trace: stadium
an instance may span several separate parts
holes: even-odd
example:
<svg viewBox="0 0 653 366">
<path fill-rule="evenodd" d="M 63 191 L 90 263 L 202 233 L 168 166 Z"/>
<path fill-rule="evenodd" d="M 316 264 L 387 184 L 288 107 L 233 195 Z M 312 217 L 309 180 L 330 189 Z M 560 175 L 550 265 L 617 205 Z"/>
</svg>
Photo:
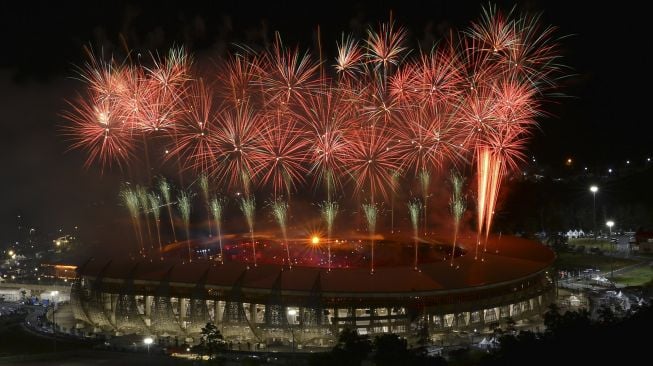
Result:
<svg viewBox="0 0 653 366">
<path fill-rule="evenodd" d="M 299 264 L 290 268 L 282 262 L 265 261 L 255 266 L 239 260 L 218 261 L 211 259 L 193 261 L 141 259 L 137 260 L 91 258 L 81 265 L 71 293 L 71 302 L 77 326 L 113 334 L 137 334 L 198 340 L 201 329 L 208 322 L 216 323 L 226 340 L 264 344 L 294 344 L 308 346 L 332 346 L 342 328 L 355 327 L 359 333 L 373 335 L 388 332 L 409 336 L 427 327 L 431 337 L 468 330 L 480 330 L 539 317 L 554 299 L 554 282 L 551 269 L 555 255 L 550 249 L 536 242 L 516 237 L 490 237 L 486 249 L 475 256 L 474 247 L 476 235 L 461 236 L 454 258 L 442 254 L 451 251 L 451 245 L 421 244 L 418 270 L 403 259 L 410 257 L 411 246 L 392 241 L 377 242 L 378 265 L 373 274 L 364 264 L 356 265 L 356 245 L 350 245 L 340 251 L 349 253 L 349 265 L 338 265 L 346 255 L 334 248 L 334 266 L 330 271 L 321 264 Z M 264 247 L 274 247 L 257 240 L 261 257 L 275 258 Z M 233 251 L 225 257 L 238 258 Z"/>
</svg>

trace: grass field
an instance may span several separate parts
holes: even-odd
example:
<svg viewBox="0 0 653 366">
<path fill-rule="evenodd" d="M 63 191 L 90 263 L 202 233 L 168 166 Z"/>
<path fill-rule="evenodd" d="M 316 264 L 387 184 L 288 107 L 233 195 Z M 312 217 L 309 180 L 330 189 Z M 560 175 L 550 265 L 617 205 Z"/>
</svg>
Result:
<svg viewBox="0 0 653 366">
<path fill-rule="evenodd" d="M 594 238 L 580 238 L 576 239 L 569 239 L 567 243 L 571 246 L 585 246 L 585 250 L 588 251 L 593 247 L 598 247 L 601 251 L 605 252 L 609 252 L 616 251 L 616 245 L 607 240 L 601 239 L 594 241 Z"/>
<path fill-rule="evenodd" d="M 558 254 L 556 261 L 557 268 L 563 270 L 575 270 L 591 268 L 597 268 L 602 271 L 608 271 L 612 269 L 617 269 L 637 263 L 639 262 L 632 259 L 618 258 L 607 256 L 579 253 L 570 253 L 564 252 Z"/>
<path fill-rule="evenodd" d="M 614 282 L 628 286 L 641 286 L 653 281 L 653 267 L 649 266 L 643 266 L 634 269 L 626 273 L 615 276 Z"/>
</svg>

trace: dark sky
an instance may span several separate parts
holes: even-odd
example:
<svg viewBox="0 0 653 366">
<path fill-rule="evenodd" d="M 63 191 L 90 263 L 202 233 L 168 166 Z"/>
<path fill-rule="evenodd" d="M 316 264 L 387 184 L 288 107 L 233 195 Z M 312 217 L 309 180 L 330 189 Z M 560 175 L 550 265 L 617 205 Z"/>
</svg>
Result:
<svg viewBox="0 0 653 366">
<path fill-rule="evenodd" d="M 119 171 L 83 170 L 83 153 L 66 151 L 67 145 L 57 129 L 64 121 L 58 116 L 65 106 L 64 99 L 82 86 L 74 79 L 74 65 L 82 64 L 84 44 L 102 45 L 106 50 L 120 49 L 120 35 L 132 48 L 164 50 L 171 45 L 185 43 L 202 60 L 207 56 L 218 55 L 233 42 L 261 43 L 278 29 L 286 42 L 312 47 L 317 24 L 322 28 L 322 38 L 330 60 L 341 31 L 360 31 L 387 18 L 391 9 L 398 22 L 411 30 L 411 42 L 431 36 L 435 38 L 451 27 L 461 29 L 479 16 L 483 1 L 433 1 L 409 2 L 307 2 L 269 1 L 205 2 L 162 5 L 158 2 L 86 1 L 83 5 L 25 1 L 0 12 L 0 33 L 3 37 L 0 55 L 0 135 L 2 178 L 0 214 L 0 247 L 15 237 L 15 217 L 20 212 L 29 224 L 47 232 L 59 227 L 69 228 L 76 224 L 108 232 L 129 230 L 116 216 L 117 194 L 121 175 Z M 564 61 L 572 75 L 560 91 L 568 95 L 546 108 L 553 116 L 541 120 L 541 129 L 531 146 L 531 153 L 544 163 L 560 169 L 565 158 L 573 157 L 579 169 L 585 165 L 602 168 L 622 166 L 625 159 L 642 160 L 651 152 L 650 86 L 653 82 L 650 69 L 651 23 L 645 6 L 636 2 L 613 2 L 609 4 L 538 1 L 517 1 L 517 11 L 541 12 L 545 23 L 559 26 L 558 36 L 567 36 L 562 42 Z M 498 1 L 498 6 L 506 11 L 513 7 L 514 2 Z"/>
</svg>

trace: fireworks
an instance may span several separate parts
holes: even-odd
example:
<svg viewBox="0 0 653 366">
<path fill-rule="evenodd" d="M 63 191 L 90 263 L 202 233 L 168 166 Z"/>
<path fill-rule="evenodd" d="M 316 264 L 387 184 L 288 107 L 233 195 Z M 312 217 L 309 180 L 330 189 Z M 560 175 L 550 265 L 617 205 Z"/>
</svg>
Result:
<svg viewBox="0 0 653 366">
<path fill-rule="evenodd" d="M 261 144 L 257 152 L 257 163 L 253 170 L 254 175 L 261 185 L 271 185 L 275 196 L 285 192 L 289 196 L 295 190 L 296 185 L 304 182 L 307 169 L 304 165 L 308 142 L 295 121 L 279 113 L 274 120 L 271 126 L 265 129 L 262 136 Z"/>
<path fill-rule="evenodd" d="M 362 207 L 363 211 L 367 224 L 368 228 L 368 232 L 370 236 L 371 250 L 371 273 L 374 273 L 374 237 L 376 229 L 378 209 L 374 204 L 363 204 Z"/>
<path fill-rule="evenodd" d="M 208 221 L 209 237 L 213 236 L 212 235 L 211 230 L 211 223 L 210 225 L 211 217 L 210 201 L 209 190 L 209 184 L 208 179 L 206 175 L 202 174 L 199 179 L 199 183 L 202 194 L 207 212 L 208 216 Z"/>
<path fill-rule="evenodd" d="M 166 179 L 163 176 L 159 181 L 158 187 L 164 200 L 165 205 L 166 205 L 170 222 L 170 226 L 173 234 L 174 241 L 177 242 L 176 236 L 171 206 L 171 191 L 170 186 Z"/>
<path fill-rule="evenodd" d="M 149 210 L 151 211 L 154 218 L 157 234 L 157 239 L 159 247 L 159 252 L 163 251 L 162 250 L 161 236 L 160 225 L 160 214 L 161 202 L 159 197 L 153 193 L 149 193 L 148 196 L 149 206 Z"/>
<path fill-rule="evenodd" d="M 216 229 L 219 242 L 220 252 L 220 257 L 222 264 L 224 261 L 223 247 L 222 238 L 222 231 L 221 233 L 222 225 L 222 218 L 225 206 L 226 206 L 226 200 L 221 197 L 214 197 L 210 203 L 210 207 L 211 213 L 215 222 Z"/>
<path fill-rule="evenodd" d="M 183 221 L 186 234 L 186 240 L 188 249 L 189 261 L 192 261 L 191 249 L 190 244 L 190 220 L 191 206 L 190 197 L 188 193 L 183 191 L 179 194 L 177 203 Z"/>
<path fill-rule="evenodd" d="M 415 254 L 414 269 L 417 270 L 418 262 L 418 245 L 419 237 L 418 232 L 419 220 L 422 208 L 422 203 L 416 200 L 414 200 L 410 202 L 409 201 L 408 205 L 412 227 L 413 228 L 414 244 Z"/>
<path fill-rule="evenodd" d="M 328 262 L 328 270 L 331 271 L 331 242 L 333 231 L 333 227 L 336 217 L 338 213 L 339 207 L 338 203 L 334 201 L 326 201 L 320 206 L 321 208 L 322 217 L 327 225 L 327 240 Z"/>
<path fill-rule="evenodd" d="M 287 259 L 290 267 L 292 270 L 292 262 L 290 256 L 289 244 L 288 240 L 287 231 L 288 207 L 288 203 L 279 199 L 277 199 L 271 203 L 272 211 L 274 217 L 281 230 L 284 241 L 285 247 L 286 245 Z"/>
<path fill-rule="evenodd" d="M 131 217 L 134 230 L 137 238 L 140 245 L 140 251 L 143 252 L 144 248 L 141 230 L 139 216 L 140 216 L 139 209 L 139 201 L 138 196 L 130 187 L 125 187 L 121 190 L 120 195 L 123 202 L 128 209 L 129 213 Z"/>
<path fill-rule="evenodd" d="M 254 235 L 254 225 L 256 206 L 255 199 L 252 197 L 243 197 L 240 202 L 240 208 L 244 215 L 249 229 L 252 248 L 252 254 L 254 266 L 256 266 L 256 249 Z"/>
<path fill-rule="evenodd" d="M 151 229 L 149 219 L 149 215 L 150 207 L 147 190 L 143 187 L 138 185 L 137 184 L 135 192 L 138 198 L 139 209 L 143 214 L 145 220 L 148 236 L 149 241 L 151 247 L 152 238 Z"/>
<path fill-rule="evenodd" d="M 424 212 L 423 213 L 423 222 L 424 234 L 427 235 L 427 205 L 429 194 L 429 190 L 431 178 L 431 173 L 427 170 L 423 170 L 418 174 L 422 195 Z"/>
<path fill-rule="evenodd" d="M 457 171 L 453 170 L 450 176 L 450 180 L 452 188 L 452 195 L 449 203 L 454 225 L 454 233 L 452 245 L 451 266 L 453 266 L 453 260 L 455 256 L 455 248 L 461 220 L 466 208 L 466 199 L 463 192 L 464 181 L 464 177 L 460 175 Z"/>
<path fill-rule="evenodd" d="M 426 51 L 409 49 L 406 30 L 390 21 L 369 29 L 364 40 L 345 35 L 336 44 L 337 56 L 331 72 L 322 69 L 320 58 L 283 43 L 278 33 L 270 46 L 259 51 L 243 46 L 240 53 L 228 55 L 213 72 L 201 75 L 184 48 L 174 48 L 163 57 L 154 54 L 149 61 L 118 60 L 89 52 L 89 61 L 80 70 L 80 79 L 87 87 L 62 115 L 69 122 L 63 129 L 72 147 L 86 151 L 86 167 L 96 162 L 103 168 L 130 167 L 140 160 L 147 163 L 147 172 L 173 159 L 181 173 L 190 171 L 200 176 L 199 185 L 208 216 L 210 236 L 212 217 L 221 240 L 220 223 L 224 203 L 210 199 L 209 181 L 219 192 L 243 194 L 241 208 L 246 217 L 252 242 L 253 261 L 256 265 L 254 233 L 255 196 L 270 191 L 274 214 L 281 231 L 285 232 L 285 214 L 291 195 L 310 185 L 325 203 L 320 207 L 330 232 L 338 207 L 334 201 L 337 194 L 371 203 L 363 209 L 371 232 L 376 231 L 376 204 L 388 203 L 391 208 L 390 231 L 395 232 L 394 200 L 407 194 L 400 183 L 419 181 L 422 206 L 411 208 L 420 212 L 424 233 L 428 233 L 427 219 L 434 203 L 429 202 L 431 184 L 443 177 L 448 169 L 474 163 L 477 178 L 476 193 L 477 238 L 476 257 L 483 237 L 487 245 L 503 177 L 519 166 L 548 92 L 554 88 L 561 69 L 555 28 L 541 26 L 538 16 L 504 15 L 491 5 L 469 29 L 451 34 Z M 150 211 L 154 217 L 160 243 L 160 220 L 145 192 L 138 189 L 120 193 L 128 208 L 136 201 L 134 226 L 143 251 L 145 243 L 139 215 L 143 213 L 151 243 Z M 162 202 L 167 208 L 172 234 L 176 239 L 170 185 L 163 178 L 158 185 Z M 455 223 L 454 246 L 465 197 L 455 182 L 451 206 Z M 189 242 L 190 198 L 182 192 L 178 204 Z M 279 202 L 281 196 L 286 197 L 285 210 Z"/>
</svg>

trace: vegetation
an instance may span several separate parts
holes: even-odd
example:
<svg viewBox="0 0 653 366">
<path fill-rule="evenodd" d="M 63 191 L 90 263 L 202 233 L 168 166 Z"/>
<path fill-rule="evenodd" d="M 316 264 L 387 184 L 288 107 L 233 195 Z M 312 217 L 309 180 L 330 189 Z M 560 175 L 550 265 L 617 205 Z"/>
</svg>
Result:
<svg viewBox="0 0 653 366">
<path fill-rule="evenodd" d="M 356 366 L 360 365 L 364 360 L 371 359 L 375 364 L 380 366 L 385 365 L 446 365 L 446 361 L 440 357 L 430 357 L 420 350 L 409 350 L 407 340 L 395 334 L 384 334 L 377 336 L 372 340 L 366 335 L 359 335 L 355 328 L 346 328 L 341 333 L 337 343 L 331 352 L 327 353 L 315 354 L 310 358 L 310 365 L 336 365 L 343 366 L 347 365 Z"/>
<path fill-rule="evenodd" d="M 206 326 L 201 329 L 201 334 L 200 343 L 194 347 L 196 351 L 203 355 L 207 355 L 210 359 L 215 361 L 219 361 L 218 356 L 220 352 L 226 349 L 226 344 L 222 335 L 220 331 L 213 323 L 209 322 Z"/>
<path fill-rule="evenodd" d="M 620 284 L 627 286 L 642 286 L 647 284 L 653 281 L 653 267 L 649 266 L 643 266 L 641 267 L 635 268 L 622 275 L 618 275 L 614 277 L 614 282 Z"/>
<path fill-rule="evenodd" d="M 592 320 L 587 311 L 568 312 L 561 314 L 556 306 L 552 304 L 544 319 L 547 330 L 543 333 L 521 332 L 517 335 L 507 335 L 500 338 L 500 347 L 492 351 L 480 361 L 480 365 L 515 365 L 519 364 L 540 365 L 568 364 L 598 365 L 614 363 L 623 364 L 649 358 L 647 333 L 653 321 L 653 308 L 648 306 L 636 311 L 627 312 L 624 317 L 620 317 L 607 308 L 603 308 L 599 313 L 599 320 Z"/>
</svg>

